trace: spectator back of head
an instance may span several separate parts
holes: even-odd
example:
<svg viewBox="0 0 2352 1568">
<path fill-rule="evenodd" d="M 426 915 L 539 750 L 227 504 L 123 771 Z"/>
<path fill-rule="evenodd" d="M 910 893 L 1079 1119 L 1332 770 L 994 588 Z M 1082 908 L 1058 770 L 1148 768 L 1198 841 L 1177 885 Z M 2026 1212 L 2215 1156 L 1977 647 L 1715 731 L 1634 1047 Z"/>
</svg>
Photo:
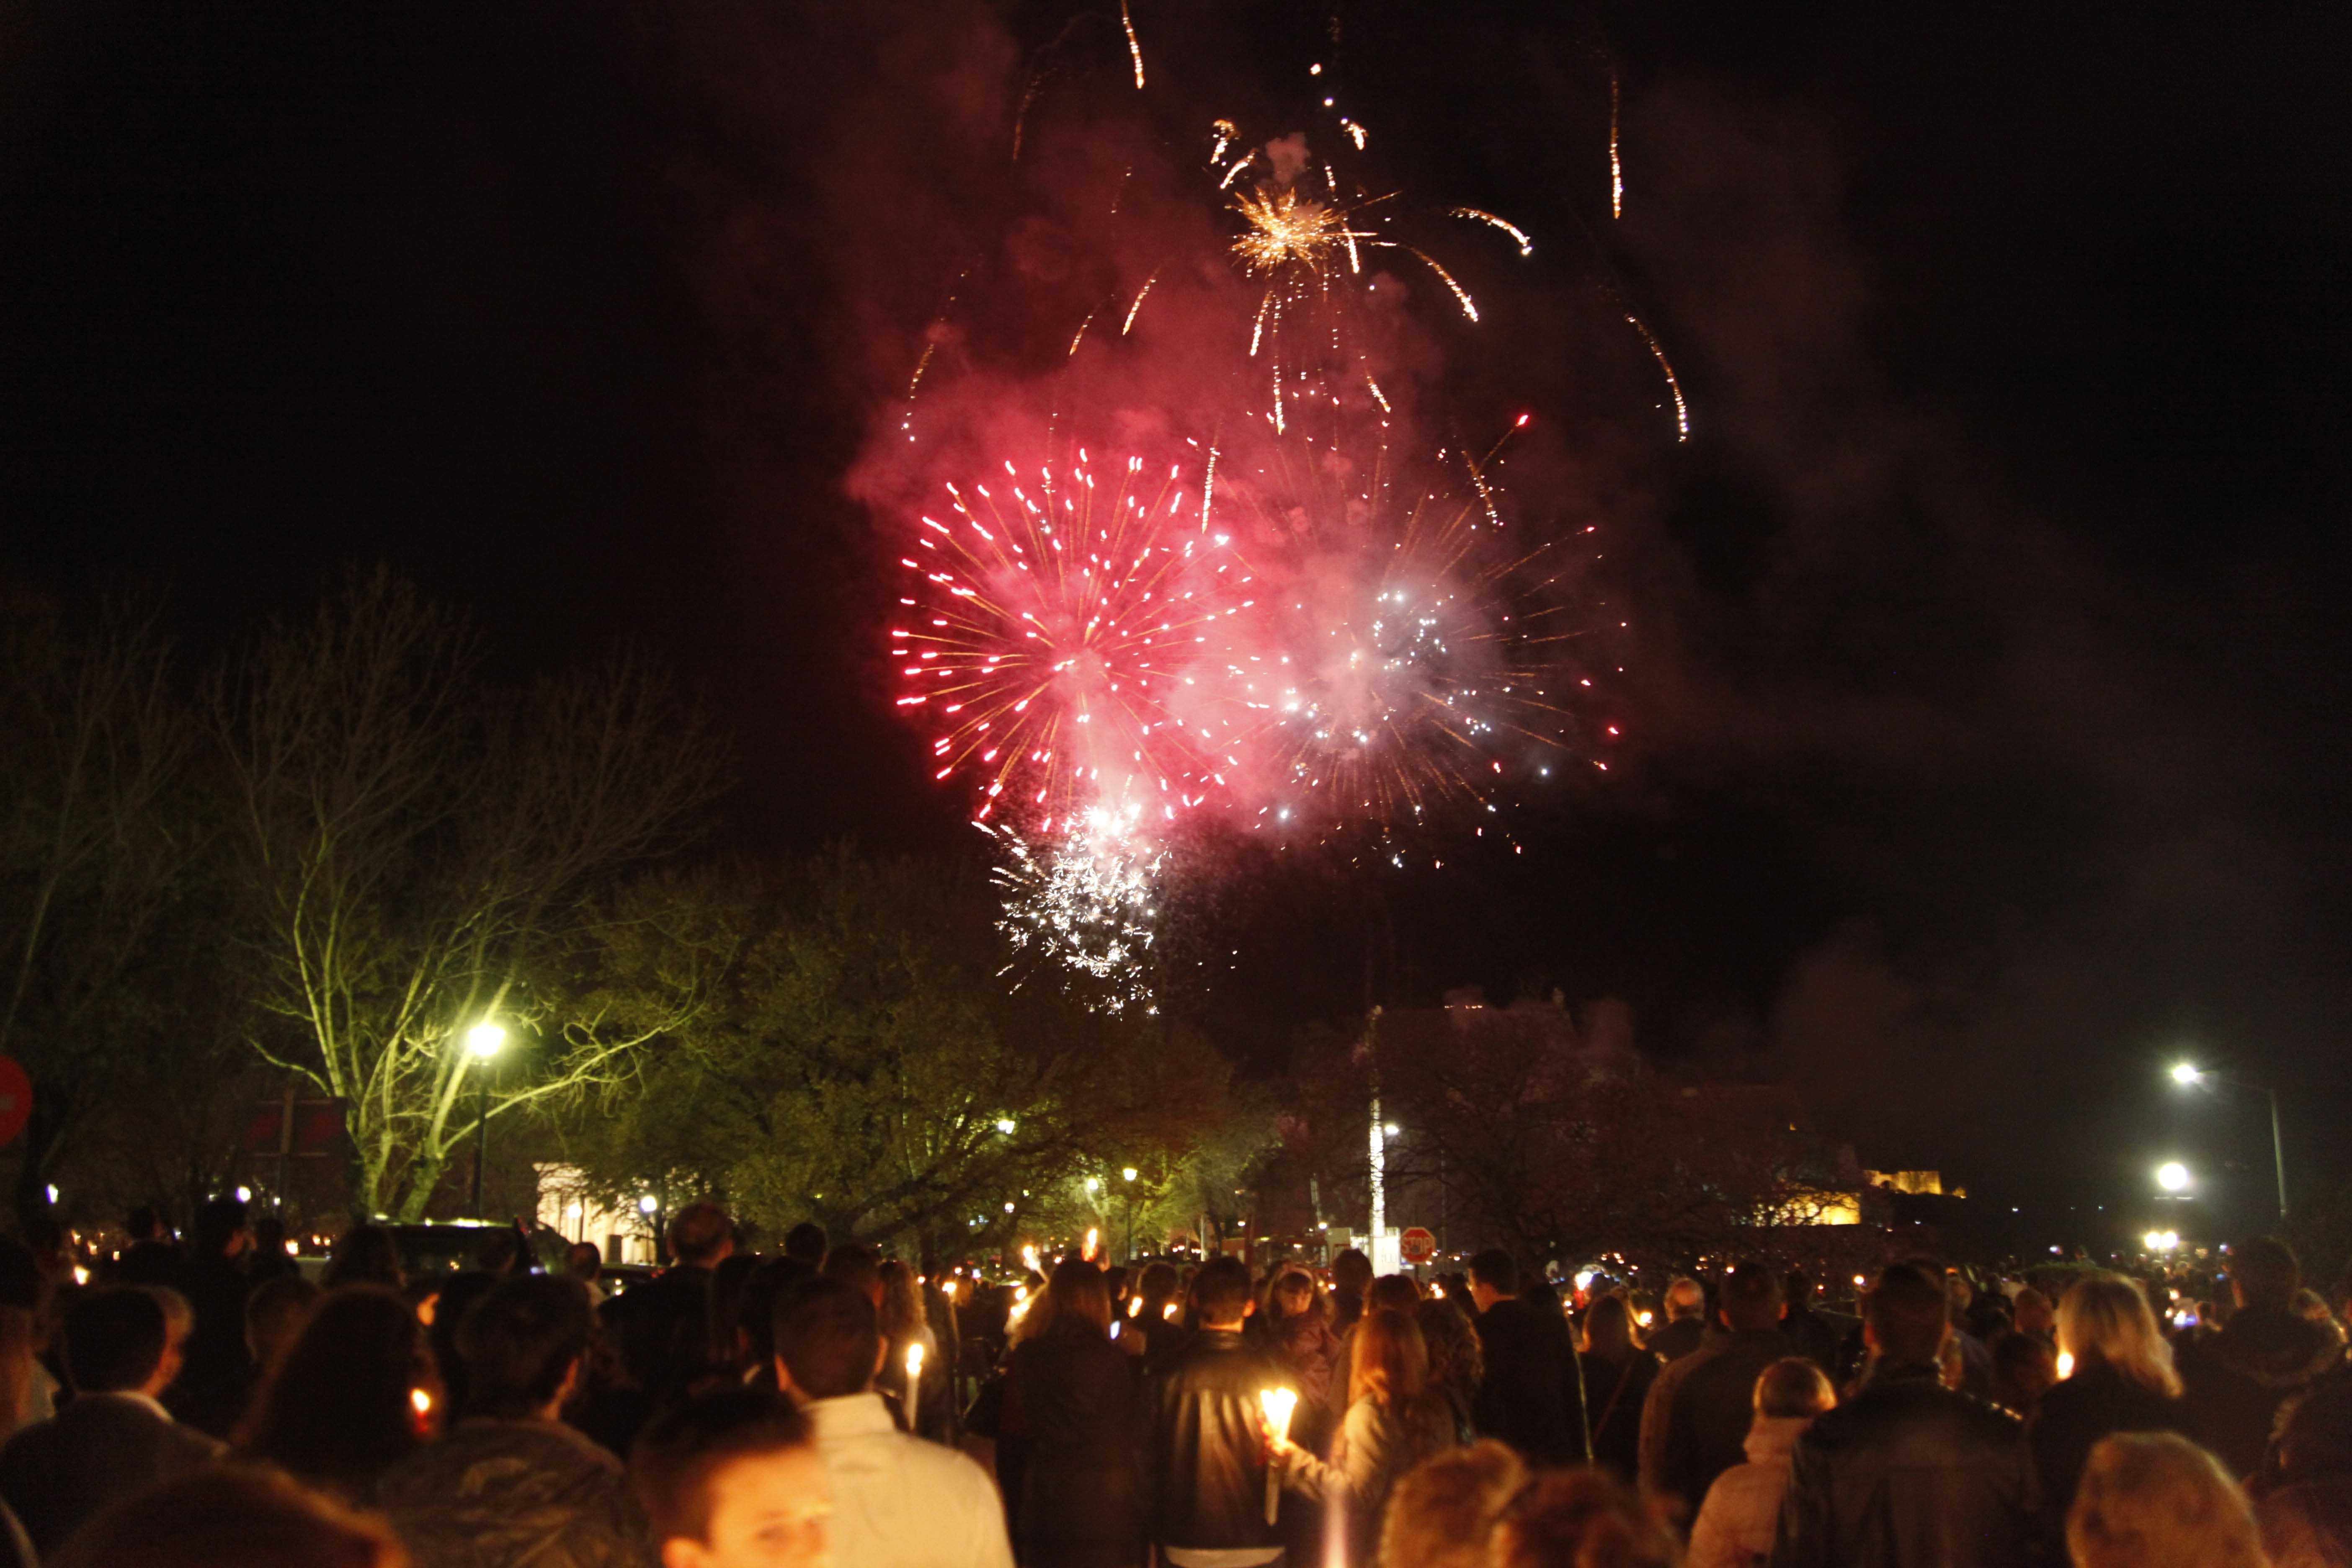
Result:
<svg viewBox="0 0 2352 1568">
<path fill-rule="evenodd" d="M 246 1342 L 257 1363 L 266 1372 L 287 1345 L 290 1343 L 322 1293 L 320 1287 L 298 1273 L 269 1279 L 256 1287 L 247 1297 L 245 1316 Z"/>
<path fill-rule="evenodd" d="M 364 1224 L 348 1227 L 333 1243 L 329 1262 L 320 1282 L 330 1289 L 347 1284 L 371 1283 L 399 1290 L 404 1282 L 397 1245 L 391 1231 L 381 1226 Z"/>
<path fill-rule="evenodd" d="M 1338 1293 L 1348 1296 L 1361 1296 L 1374 1278 L 1370 1258 L 1359 1248 L 1349 1247 L 1341 1251 L 1332 1261 L 1333 1289 Z"/>
<path fill-rule="evenodd" d="M 194 1218 L 194 1236 L 197 1256 L 204 1258 L 216 1258 L 227 1255 L 239 1235 L 247 1228 L 247 1205 L 233 1195 L 224 1195 L 208 1199 L 198 1207 Z"/>
<path fill-rule="evenodd" d="M 813 1222 L 803 1221 L 794 1226 L 787 1232 L 783 1244 L 783 1256 L 802 1261 L 814 1269 L 820 1267 L 827 1252 L 828 1239 L 824 1227 Z"/>
<path fill-rule="evenodd" d="M 1786 1357 L 1769 1364 L 1758 1377 L 1752 1395 L 1756 1415 L 1770 1418 L 1802 1418 L 1815 1416 L 1834 1406 L 1836 1395 L 1826 1375 L 1811 1360 L 1802 1357 Z"/>
<path fill-rule="evenodd" d="M 168 1320 L 163 1307 L 152 1291 L 134 1287 L 111 1287 L 92 1290 L 73 1302 L 64 1324 L 64 1352 L 68 1374 L 78 1393 L 93 1394 L 140 1389 L 154 1374 L 165 1353 Z"/>
<path fill-rule="evenodd" d="M 2246 1498 L 2214 1457 L 2175 1433 L 2116 1433 L 2100 1440 L 2090 1451 L 2066 1524 L 2066 1542 L 2077 1568 L 2138 1568 L 2156 1563 L 2196 1564 L 2198 1568 L 2267 1568 Z"/>
<path fill-rule="evenodd" d="M 1734 1332 L 1769 1331 L 1780 1322 L 1781 1304 L 1781 1281 L 1768 1268 L 1755 1264 L 1740 1264 L 1729 1271 L 1721 1288 L 1720 1311 Z"/>
<path fill-rule="evenodd" d="M 877 1310 L 870 1296 L 849 1283 L 820 1275 L 794 1287 L 777 1309 L 774 1331 L 776 1356 L 797 1394 L 811 1400 L 842 1397 L 866 1391 L 876 1373 L 882 1344 Z"/>
<path fill-rule="evenodd" d="M 1680 1568 L 1681 1554 L 1674 1539 L 1621 1481 L 1600 1468 L 1548 1471 L 1537 1477 L 1515 1500 L 1494 1533 L 1488 1551 L 1491 1568 Z"/>
<path fill-rule="evenodd" d="M 2232 1251 L 2231 1265 L 2232 1279 L 2244 1305 L 2287 1309 L 2302 1284 L 2299 1260 L 2285 1242 L 2271 1236 L 2260 1236 L 2240 1243 Z"/>
<path fill-rule="evenodd" d="M 1885 1362 L 1914 1363 L 1936 1361 L 1948 1328 L 1946 1297 L 1941 1282 L 1912 1265 L 1894 1265 L 1884 1269 L 1863 1302 L 1863 1315 Z"/>
<path fill-rule="evenodd" d="M 631 1488 L 653 1531 L 655 1545 L 673 1539 L 709 1540 L 714 1481 L 726 1467 L 740 1460 L 809 1448 L 813 1441 L 809 1418 L 782 1396 L 750 1389 L 726 1390 L 679 1405 L 654 1421 L 638 1437 L 628 1458 Z"/>
<path fill-rule="evenodd" d="M 1509 1253 L 1497 1247 L 1477 1253 L 1469 1262 L 1469 1276 L 1474 1284 L 1484 1284 L 1505 1297 L 1515 1297 L 1518 1292 L 1519 1278 L 1517 1266 Z"/>
<path fill-rule="evenodd" d="M 1254 1294 L 1248 1268 L 1237 1258 L 1219 1256 L 1202 1266 L 1192 1283 L 1194 1306 L 1201 1324 L 1228 1326 L 1240 1322 L 1246 1316 Z"/>
<path fill-rule="evenodd" d="M 1706 1291 L 1697 1280 L 1685 1277 L 1675 1277 L 1669 1284 L 1663 1299 L 1663 1305 L 1669 1321 L 1704 1317 L 1706 1310 Z"/>
<path fill-rule="evenodd" d="M 31 1248 L 15 1237 L 0 1236 L 0 1305 L 17 1307 L 37 1315 L 45 1305 L 49 1286 Z"/>
<path fill-rule="evenodd" d="M 879 1262 L 873 1249 L 858 1243 L 847 1242 L 833 1247 L 826 1257 L 822 1270 L 824 1276 L 849 1285 L 866 1294 L 878 1305 L 883 1290 Z"/>
<path fill-rule="evenodd" d="M 1508 1446 L 1488 1438 L 1465 1447 L 1445 1450 L 1396 1481 L 1382 1529 L 1378 1561 L 1381 1568 L 1487 1568 L 1487 1540 L 1510 1502 L 1527 1483 L 1528 1473 L 1523 1462 Z"/>
<path fill-rule="evenodd" d="M 732 1237 L 732 1222 L 723 1206 L 707 1198 L 688 1205 L 674 1216 L 669 1226 L 669 1243 L 672 1258 L 678 1263 L 692 1267 L 711 1267 L 730 1248 Z"/>
<path fill-rule="evenodd" d="M 468 1310 L 457 1331 L 457 1345 L 465 1371 L 464 1415 L 517 1420 L 535 1414 L 553 1399 L 589 1346 L 594 1321 L 584 1286 L 567 1277 L 524 1275 L 500 1281 Z"/>
</svg>

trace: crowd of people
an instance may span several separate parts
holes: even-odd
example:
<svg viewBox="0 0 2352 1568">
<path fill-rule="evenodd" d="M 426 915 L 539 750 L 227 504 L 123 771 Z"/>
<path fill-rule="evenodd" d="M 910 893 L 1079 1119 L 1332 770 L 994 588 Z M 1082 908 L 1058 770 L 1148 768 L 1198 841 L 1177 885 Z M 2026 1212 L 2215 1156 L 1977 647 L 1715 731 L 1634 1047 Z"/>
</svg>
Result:
<svg viewBox="0 0 2352 1568">
<path fill-rule="evenodd" d="M 1568 1294 L 1497 1250 L 1430 1283 L 1374 1273 L 1360 1252 L 1253 1270 L 1240 1257 L 1112 1268 L 1073 1255 L 992 1284 L 960 1267 L 936 1275 L 803 1225 L 763 1255 L 709 1201 L 672 1217 L 666 1269 L 610 1295 L 593 1245 L 541 1267 L 520 1234 L 494 1233 L 474 1268 L 408 1278 L 391 1232 L 355 1226 L 313 1282 L 224 1199 L 205 1207 L 184 1247 L 143 1215 L 94 1278 L 65 1249 L 0 1245 L 0 1565 L 351 1564 L 352 1568 L 1570 1568 L 2302 1567 L 2352 1563 L 2352 1378 L 2342 1322 L 2273 1237 L 2241 1244 L 2194 1327 L 2171 1328 L 2147 1281 L 2081 1268 L 2053 1294 L 1913 1261 L 1865 1279 L 1854 1318 L 1822 1309 L 1807 1277 L 1743 1262 L 1636 1301 L 1611 1280 L 1580 1277 Z"/>
</svg>

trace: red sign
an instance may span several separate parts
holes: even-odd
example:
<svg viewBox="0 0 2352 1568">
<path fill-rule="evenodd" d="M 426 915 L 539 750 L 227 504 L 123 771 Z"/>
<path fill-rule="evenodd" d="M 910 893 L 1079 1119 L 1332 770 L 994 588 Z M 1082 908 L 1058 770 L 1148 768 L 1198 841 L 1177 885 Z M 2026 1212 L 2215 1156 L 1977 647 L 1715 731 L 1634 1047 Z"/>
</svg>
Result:
<svg viewBox="0 0 2352 1568">
<path fill-rule="evenodd" d="M 0 1057 L 0 1146 L 12 1142 L 24 1131 L 31 1113 L 33 1090 L 29 1079 L 21 1066 L 12 1058 Z"/>
<path fill-rule="evenodd" d="M 1437 1249 L 1436 1237 L 1425 1227 L 1414 1226 L 1403 1230 L 1400 1237 L 1400 1255 L 1406 1263 L 1416 1265 L 1425 1264 L 1434 1258 Z"/>
</svg>

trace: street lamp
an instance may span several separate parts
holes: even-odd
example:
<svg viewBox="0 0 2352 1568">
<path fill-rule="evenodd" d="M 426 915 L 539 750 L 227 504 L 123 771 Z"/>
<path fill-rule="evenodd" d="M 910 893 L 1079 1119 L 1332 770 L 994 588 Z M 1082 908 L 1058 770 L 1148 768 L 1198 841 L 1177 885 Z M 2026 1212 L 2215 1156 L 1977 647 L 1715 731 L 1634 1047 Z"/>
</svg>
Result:
<svg viewBox="0 0 2352 1568">
<path fill-rule="evenodd" d="M 2164 1163 L 2156 1169 L 2155 1177 L 2159 1186 L 2168 1193 L 2179 1193 L 2189 1185 L 2191 1178 L 2188 1167 L 2177 1161 Z"/>
<path fill-rule="evenodd" d="M 2288 1204 L 2277 1093 L 2274 1088 L 2252 1084 L 2201 1068 L 2190 1062 L 2181 1061 L 2170 1068 L 2170 1076 L 2175 1083 L 2183 1087 L 2200 1087 L 2210 1084 L 2225 1085 L 2264 1094 L 2268 1097 L 2273 1140 L 2278 1215 L 2282 1222 L 2287 1217 Z"/>
<path fill-rule="evenodd" d="M 473 1170 L 471 1210 L 475 1218 L 483 1219 L 483 1174 L 486 1157 L 487 1115 L 487 1065 L 501 1049 L 507 1037 L 507 1029 L 493 1020 L 485 1020 L 472 1026 L 463 1037 L 467 1055 L 486 1070 L 477 1078 L 478 1113 L 476 1158 Z"/>
</svg>

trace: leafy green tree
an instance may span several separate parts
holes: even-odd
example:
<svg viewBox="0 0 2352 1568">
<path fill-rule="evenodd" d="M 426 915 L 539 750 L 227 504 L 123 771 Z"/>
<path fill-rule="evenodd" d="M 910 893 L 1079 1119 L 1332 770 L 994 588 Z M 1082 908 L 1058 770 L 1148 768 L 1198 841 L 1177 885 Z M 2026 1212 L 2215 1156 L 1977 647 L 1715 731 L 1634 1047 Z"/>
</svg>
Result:
<svg viewBox="0 0 2352 1568">
<path fill-rule="evenodd" d="M 669 902 L 673 913 L 621 926 L 633 941 L 607 960 L 615 990 L 660 985 L 666 968 L 724 965 L 716 1002 L 664 1037 L 640 1080 L 604 1098 L 574 1129 L 581 1161 L 616 1200 L 654 1186 L 719 1192 L 746 1220 L 772 1229 L 812 1216 L 835 1236 L 895 1239 L 935 1258 L 1026 1236 L 1086 1170 L 1150 1169 L 1152 1193 L 1234 1115 L 1226 1067 L 1200 1037 L 1162 1020 L 1107 1016 L 1046 987 L 1007 988 L 992 903 L 981 879 L 908 861 L 872 861 L 838 849 L 780 879 L 719 875 L 643 890 L 648 903 Z M 660 942 L 633 940 L 660 928 Z"/>
<path fill-rule="evenodd" d="M 714 752 L 655 681 L 634 668 L 508 690 L 483 679 L 478 637 L 459 616 L 381 572 L 347 575 L 306 620 L 272 625 L 224 672 L 212 691 L 211 714 L 235 827 L 230 842 L 264 1008 L 278 1023 L 255 1039 L 263 1058 L 341 1101 L 353 1151 L 354 1207 L 406 1220 L 420 1217 L 479 1121 L 551 1105 L 629 1076 L 635 1049 L 700 1005 L 693 993 L 672 994 L 676 1012 L 656 1016 L 603 1006 L 580 978 L 614 924 L 614 890 L 679 841 L 719 776 Z M 488 1021 L 508 1030 L 504 1050 L 485 1059 L 467 1048 L 468 1031 Z"/>
</svg>

